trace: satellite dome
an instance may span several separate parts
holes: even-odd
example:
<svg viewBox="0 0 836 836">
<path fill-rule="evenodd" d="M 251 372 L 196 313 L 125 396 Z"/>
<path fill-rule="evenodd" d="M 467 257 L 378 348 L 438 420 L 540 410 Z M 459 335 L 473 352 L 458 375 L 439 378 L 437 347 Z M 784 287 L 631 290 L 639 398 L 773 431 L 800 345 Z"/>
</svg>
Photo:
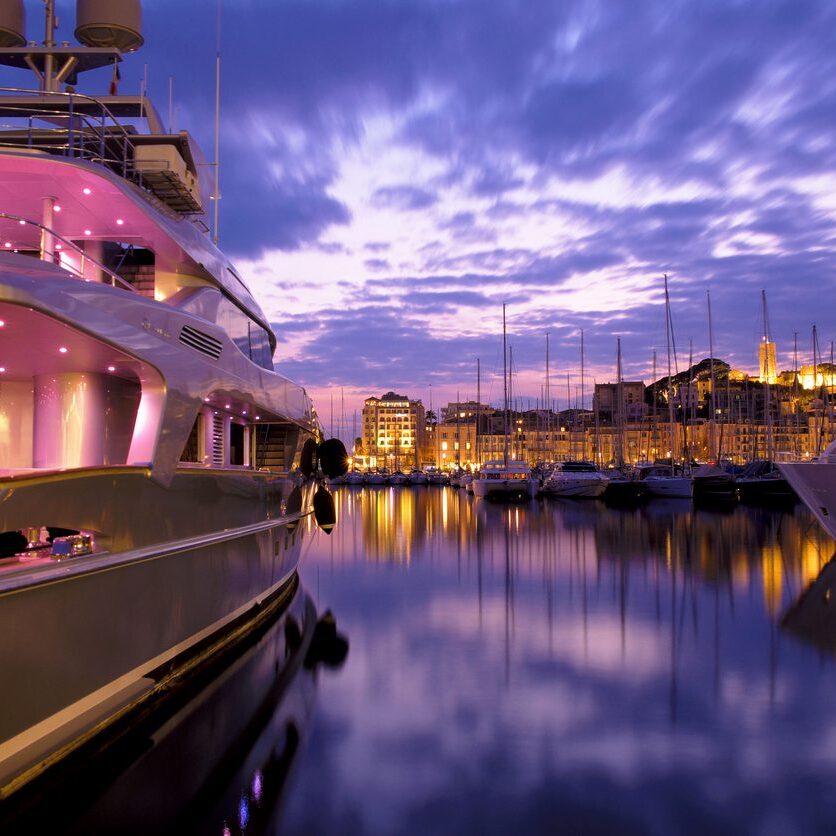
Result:
<svg viewBox="0 0 836 836">
<path fill-rule="evenodd" d="M 144 42 L 141 32 L 142 17 L 140 0 L 77 0 L 77 24 L 74 36 L 87 47 L 114 47 L 123 52 L 131 52 L 137 50 Z"/>
</svg>

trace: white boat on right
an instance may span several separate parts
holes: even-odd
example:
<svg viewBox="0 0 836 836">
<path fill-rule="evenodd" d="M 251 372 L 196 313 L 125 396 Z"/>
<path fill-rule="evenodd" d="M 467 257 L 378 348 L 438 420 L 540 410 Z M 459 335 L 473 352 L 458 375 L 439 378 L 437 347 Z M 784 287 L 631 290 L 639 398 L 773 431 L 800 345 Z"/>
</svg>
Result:
<svg viewBox="0 0 836 836">
<path fill-rule="evenodd" d="M 832 538 L 836 539 L 836 439 L 830 443 L 821 456 L 812 461 L 806 462 L 778 463 L 779 469 L 800 498 L 814 514 L 819 522 Z"/>
</svg>

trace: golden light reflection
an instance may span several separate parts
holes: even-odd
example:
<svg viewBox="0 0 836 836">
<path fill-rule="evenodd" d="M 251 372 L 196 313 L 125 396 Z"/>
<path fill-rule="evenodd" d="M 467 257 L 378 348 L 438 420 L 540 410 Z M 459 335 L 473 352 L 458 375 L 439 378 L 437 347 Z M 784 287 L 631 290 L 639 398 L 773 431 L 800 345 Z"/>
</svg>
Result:
<svg viewBox="0 0 836 836">
<path fill-rule="evenodd" d="M 783 566 L 782 551 L 779 543 L 771 543 L 763 546 L 761 557 L 762 575 L 764 602 L 768 613 L 773 616 L 778 614 L 781 603 L 782 589 Z"/>
<path fill-rule="evenodd" d="M 452 488 L 366 488 L 340 488 L 335 492 L 339 522 L 328 544 L 327 560 L 431 565 L 436 572 L 455 571 L 457 588 L 484 591 L 499 584 L 510 589 L 507 606 L 514 607 L 514 589 L 542 587 L 550 602 L 564 595 L 564 606 L 578 606 L 591 614 L 606 589 L 612 589 L 616 601 L 623 594 L 626 636 L 629 631 L 631 596 L 652 595 L 661 618 L 669 619 L 664 610 L 672 585 L 680 590 L 675 601 L 686 600 L 694 619 L 700 620 L 699 607 L 712 606 L 712 612 L 702 617 L 714 624 L 716 600 L 720 600 L 733 621 L 736 602 L 746 599 L 782 627 L 790 609 L 797 625 L 800 611 L 821 603 L 821 595 L 804 595 L 813 586 L 830 589 L 834 574 L 833 541 L 815 526 L 803 506 L 787 513 L 740 508 L 727 514 L 696 511 L 690 502 L 653 503 L 634 511 L 607 508 L 603 503 L 568 503 L 534 502 L 511 507 L 482 502 Z M 832 642 L 836 653 L 836 622 Z"/>
</svg>

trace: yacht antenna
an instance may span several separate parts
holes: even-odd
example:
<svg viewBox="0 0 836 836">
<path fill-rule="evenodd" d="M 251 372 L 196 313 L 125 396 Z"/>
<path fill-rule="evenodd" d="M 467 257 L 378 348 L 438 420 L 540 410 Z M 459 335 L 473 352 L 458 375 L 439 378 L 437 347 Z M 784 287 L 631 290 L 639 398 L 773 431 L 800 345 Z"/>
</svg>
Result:
<svg viewBox="0 0 836 836">
<path fill-rule="evenodd" d="M 219 202 L 220 198 L 219 187 L 219 176 L 220 106 L 221 58 L 221 0 L 217 1 L 216 49 L 215 110 L 214 187 L 213 205 L 213 241 L 216 246 L 219 240 Z"/>
<path fill-rule="evenodd" d="M 173 76 L 169 76 L 168 82 L 168 96 L 169 100 L 168 107 L 168 132 L 173 134 L 173 124 L 174 120 L 173 115 Z"/>
<path fill-rule="evenodd" d="M 54 37 L 55 23 L 54 4 L 54 0 L 45 0 L 45 9 L 46 17 L 44 47 L 51 48 L 55 46 Z M 47 52 L 44 59 L 44 63 L 43 86 L 44 92 L 54 92 L 55 84 L 54 61 L 54 57 L 51 52 Z"/>
</svg>

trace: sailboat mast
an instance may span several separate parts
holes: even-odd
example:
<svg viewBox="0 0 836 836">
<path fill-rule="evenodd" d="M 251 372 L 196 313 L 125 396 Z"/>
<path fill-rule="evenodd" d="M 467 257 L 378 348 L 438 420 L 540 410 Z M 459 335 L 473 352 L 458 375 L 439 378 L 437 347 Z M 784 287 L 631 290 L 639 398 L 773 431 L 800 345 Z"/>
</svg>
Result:
<svg viewBox="0 0 836 836">
<path fill-rule="evenodd" d="M 504 464 L 507 472 L 508 462 L 508 435 L 509 431 L 508 398 L 507 359 L 506 309 L 506 306 L 503 302 L 502 311 L 503 343 L 503 381 L 504 403 L 504 446 L 503 450 Z"/>
<path fill-rule="evenodd" d="M 480 358 L 477 358 L 477 404 L 476 417 L 475 440 L 476 463 L 477 467 L 481 467 L 481 439 L 480 430 L 481 408 L 481 381 Z"/>
<path fill-rule="evenodd" d="M 710 366 L 711 414 L 709 417 L 709 439 L 710 451 L 709 449 L 710 460 L 716 464 L 718 461 L 718 457 L 716 441 L 716 384 L 714 367 L 713 348 L 713 339 L 712 316 L 710 290 L 706 290 L 707 301 L 708 317 Z"/>
<path fill-rule="evenodd" d="M 624 464 L 624 427 L 623 404 L 623 389 L 622 368 L 621 345 L 620 336 L 617 339 L 617 385 L 616 389 L 617 395 L 616 428 L 616 467 L 621 468 Z"/>
<path fill-rule="evenodd" d="M 514 399 L 513 392 L 513 345 L 509 345 L 508 352 L 508 387 L 509 409 L 510 457 L 513 461 L 516 457 L 517 438 Z"/>
<path fill-rule="evenodd" d="M 671 463 L 673 463 L 674 455 L 675 427 L 672 384 L 671 347 L 670 320 L 670 307 L 667 274 L 664 274 L 665 317 L 667 354 L 668 384 L 667 393 L 669 420 L 670 449 Z"/>
<path fill-rule="evenodd" d="M 545 333 L 545 369 L 546 373 L 543 403 L 545 418 L 545 423 L 546 439 L 550 441 L 551 435 L 551 413 L 549 408 L 550 402 L 550 392 L 549 339 L 549 332 Z M 545 446 L 545 454 L 544 458 L 548 460 L 548 442 Z"/>
<path fill-rule="evenodd" d="M 764 405 L 767 431 L 767 458 L 770 462 L 774 460 L 774 445 L 771 406 L 770 375 L 775 373 L 770 368 L 770 341 L 769 336 L 767 305 L 765 289 L 762 289 L 762 304 L 763 326 L 765 349 L 765 401 Z"/>
<path fill-rule="evenodd" d="M 582 435 L 582 460 L 586 460 L 586 428 L 583 414 L 584 406 L 584 330 L 581 328 L 581 342 L 580 387 L 580 412 Z"/>
</svg>

